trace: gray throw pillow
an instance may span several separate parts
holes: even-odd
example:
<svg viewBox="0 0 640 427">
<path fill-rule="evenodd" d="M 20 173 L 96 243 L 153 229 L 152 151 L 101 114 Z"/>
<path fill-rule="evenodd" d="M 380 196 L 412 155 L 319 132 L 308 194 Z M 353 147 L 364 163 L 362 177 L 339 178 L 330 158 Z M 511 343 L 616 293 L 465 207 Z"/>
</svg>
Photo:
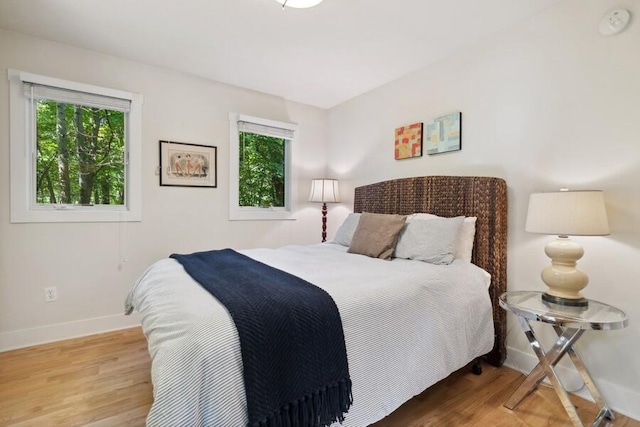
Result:
<svg viewBox="0 0 640 427">
<path fill-rule="evenodd" d="M 358 225 L 361 213 L 349 213 L 349 214 L 342 224 L 337 230 L 334 239 L 330 242 L 346 246 L 350 246 L 352 239 L 354 233 Z"/>
<path fill-rule="evenodd" d="M 408 221 L 405 226 L 399 238 L 395 253 L 395 257 L 400 258 L 418 260 L 434 264 L 451 264 L 454 259 L 456 248 L 456 244 L 458 237 L 464 218 L 463 216 L 451 218 L 440 218 L 429 220 L 422 220 Z"/>
<path fill-rule="evenodd" d="M 358 225 L 352 239 L 351 244 L 347 252 L 354 253 L 387 260 L 391 259 L 394 252 L 399 235 L 403 228 L 407 216 L 382 214 L 362 213 L 360 217 Z"/>
</svg>

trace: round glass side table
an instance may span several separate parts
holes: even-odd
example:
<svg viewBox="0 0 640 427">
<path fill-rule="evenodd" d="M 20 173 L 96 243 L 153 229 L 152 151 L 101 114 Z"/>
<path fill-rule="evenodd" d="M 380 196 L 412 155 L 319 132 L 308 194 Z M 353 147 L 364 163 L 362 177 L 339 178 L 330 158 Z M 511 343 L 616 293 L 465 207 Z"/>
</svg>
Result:
<svg viewBox="0 0 640 427">
<path fill-rule="evenodd" d="M 518 323 L 524 332 L 539 361 L 538 365 L 534 368 L 507 401 L 504 406 L 512 410 L 527 396 L 537 388 L 544 378 L 548 377 L 574 426 L 584 426 L 571 402 L 554 369 L 563 356 L 568 355 L 582 378 L 587 388 L 600 410 L 596 418 L 591 425 L 598 426 L 605 418 L 610 420 L 614 418 L 614 414 L 601 396 L 585 366 L 572 347 L 586 330 L 612 330 L 627 327 L 628 319 L 624 312 L 610 305 L 589 299 L 587 307 L 573 307 L 554 304 L 542 300 L 542 292 L 532 291 L 513 291 L 504 293 L 499 297 L 499 303 L 502 308 L 516 315 Z M 541 322 L 552 325 L 559 338 L 553 346 L 546 352 L 531 327 L 530 321 Z"/>
</svg>

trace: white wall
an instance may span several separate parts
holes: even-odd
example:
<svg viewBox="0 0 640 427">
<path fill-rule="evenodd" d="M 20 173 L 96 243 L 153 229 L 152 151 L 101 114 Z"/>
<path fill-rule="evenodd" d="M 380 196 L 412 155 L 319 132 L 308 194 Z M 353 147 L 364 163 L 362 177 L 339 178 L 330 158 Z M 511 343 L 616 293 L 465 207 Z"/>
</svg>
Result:
<svg viewBox="0 0 640 427">
<path fill-rule="evenodd" d="M 576 346 L 600 387 L 615 408 L 640 420 L 640 307 L 640 192 L 637 187 L 640 180 L 640 38 L 640 5 L 630 0 L 612 3 L 595 0 L 567 0 L 545 13 L 463 51 L 453 52 L 449 58 L 330 110 L 329 119 L 329 170 L 340 179 L 346 203 L 333 211 L 334 222 L 343 218 L 351 205 L 351 187 L 387 179 L 420 175 L 487 175 L 505 178 L 509 188 L 509 231 L 508 286 L 510 290 L 545 290 L 538 273 L 548 262 L 542 248 L 551 237 L 526 233 L 524 227 L 529 193 L 563 188 L 604 190 L 612 232 L 610 236 L 574 238 L 585 247 L 585 255 L 578 265 L 590 275 L 591 282 L 584 293 L 590 298 L 607 302 L 626 311 L 630 320 L 629 328 L 613 332 L 588 331 Z M 462 111 L 462 151 L 399 161 L 393 159 L 394 128 L 418 121 L 428 122 L 432 118 L 454 111 Z M 535 359 L 522 332 L 510 316 L 508 363 L 522 370 L 530 369 Z M 596 30 L 604 13 L 613 6 L 631 9 L 635 21 L 624 33 L 608 38 L 601 37 Z M 571 390 L 580 386 L 570 371 L 565 377 Z"/>
<path fill-rule="evenodd" d="M 153 262 L 174 252 L 187 252 L 225 247 L 242 248 L 261 246 L 272 247 L 293 243 L 315 243 L 320 241 L 320 206 L 306 202 L 311 179 L 324 174 L 326 162 L 326 111 L 285 101 L 280 98 L 143 65 L 0 30 L 0 350 L 138 324 L 138 319 L 123 316 L 123 301 L 138 276 Z M 140 93 L 144 96 L 143 115 L 143 221 L 138 223 L 70 224 L 11 224 L 9 201 L 9 132 L 7 67 L 54 77 Z M 297 221 L 229 222 L 228 217 L 228 115 L 230 111 L 260 117 L 299 124 L 293 154 L 296 179 Z M 159 139 L 218 146 L 218 189 L 160 187 L 154 170 L 158 164 Z M 44 303 L 45 286 L 58 286 L 58 302 Z"/>
<path fill-rule="evenodd" d="M 329 236 L 350 208 L 353 186 L 399 177 L 440 174 L 491 175 L 505 178 L 509 186 L 509 289 L 545 289 L 537 276 L 547 261 L 542 248 L 549 238 L 523 232 L 529 193 L 567 186 L 574 189 L 594 188 L 605 190 L 612 233 L 609 237 L 577 238 L 587 251 L 579 266 L 590 274 L 591 282 L 584 294 L 623 308 L 631 318 L 629 328 L 612 332 L 588 331 L 577 346 L 597 382 L 616 409 L 640 420 L 640 365 L 635 358 L 640 352 L 640 261 L 640 194 L 637 188 L 640 177 L 640 102 L 640 24 L 636 22 L 618 37 L 602 38 L 596 33 L 599 22 L 608 7 L 628 7 L 637 19 L 640 13 L 637 2 L 623 0 L 615 4 L 592 0 L 568 0 L 543 14 L 462 52 L 455 52 L 447 59 L 344 104 L 326 112 L 259 93 L 19 35 L 0 30 L 0 170 L 0 350 L 135 324 L 138 319 L 122 317 L 123 299 L 135 280 L 150 263 L 173 252 L 185 252 L 230 246 L 236 248 L 317 242 L 319 237 L 319 207 L 306 202 L 310 178 L 324 175 L 327 163 L 332 176 L 340 178 L 343 204 L 329 207 Z M 143 94 L 143 222 L 121 224 L 9 224 L 9 142 L 6 67 Z M 301 124 L 294 153 L 297 177 L 297 222 L 228 222 L 228 115 L 229 111 Z M 218 145 L 218 189 L 202 189 L 159 187 L 156 172 L 159 139 Z M 393 160 L 393 130 L 399 126 L 432 118 L 453 111 L 463 111 L 463 151 L 400 161 Z M 535 358 L 514 322 L 509 326 L 509 364 L 526 370 Z M 44 286 L 58 286 L 59 301 L 44 303 Z M 575 384 L 569 371 L 570 389 Z"/>
</svg>

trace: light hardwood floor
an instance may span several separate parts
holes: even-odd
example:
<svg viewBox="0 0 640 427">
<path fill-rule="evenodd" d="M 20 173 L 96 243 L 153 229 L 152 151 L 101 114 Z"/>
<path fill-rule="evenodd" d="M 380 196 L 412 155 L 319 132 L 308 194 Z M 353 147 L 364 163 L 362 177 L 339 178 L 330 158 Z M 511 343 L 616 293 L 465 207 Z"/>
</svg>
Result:
<svg viewBox="0 0 640 427">
<path fill-rule="evenodd" d="M 142 426 L 152 401 L 152 387 L 150 377 L 150 361 L 144 337 L 139 328 L 125 330 L 8 352 L 0 353 L 0 426 Z M 377 423 L 375 427 L 466 426 L 571 426 L 552 388 L 543 387 L 530 396 L 513 412 L 501 406 L 524 376 L 510 369 L 483 365 L 484 373 L 477 377 L 464 368 L 408 402 L 388 417 Z M 576 398 L 575 403 L 584 419 L 592 419 L 596 412 L 595 404 Z M 618 415 L 611 425 L 640 427 L 640 423 Z"/>
</svg>

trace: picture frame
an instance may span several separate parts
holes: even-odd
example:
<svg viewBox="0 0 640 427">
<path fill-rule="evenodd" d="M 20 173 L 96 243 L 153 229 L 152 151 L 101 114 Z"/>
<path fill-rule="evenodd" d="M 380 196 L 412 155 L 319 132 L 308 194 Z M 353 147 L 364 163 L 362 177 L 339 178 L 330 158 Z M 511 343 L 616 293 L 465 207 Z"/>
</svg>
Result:
<svg viewBox="0 0 640 427">
<path fill-rule="evenodd" d="M 461 141 L 461 136 L 462 112 L 456 112 L 438 117 L 426 125 L 426 150 L 428 155 L 440 154 L 442 153 L 461 150 L 462 146 Z"/>
<path fill-rule="evenodd" d="M 423 142 L 423 122 L 418 122 L 409 125 L 400 127 L 395 129 L 394 156 L 396 160 L 400 160 L 422 156 Z"/>
<path fill-rule="evenodd" d="M 161 140 L 159 141 L 160 165 L 160 186 L 200 187 L 209 188 L 217 188 L 217 146 L 211 146 Z"/>
</svg>

